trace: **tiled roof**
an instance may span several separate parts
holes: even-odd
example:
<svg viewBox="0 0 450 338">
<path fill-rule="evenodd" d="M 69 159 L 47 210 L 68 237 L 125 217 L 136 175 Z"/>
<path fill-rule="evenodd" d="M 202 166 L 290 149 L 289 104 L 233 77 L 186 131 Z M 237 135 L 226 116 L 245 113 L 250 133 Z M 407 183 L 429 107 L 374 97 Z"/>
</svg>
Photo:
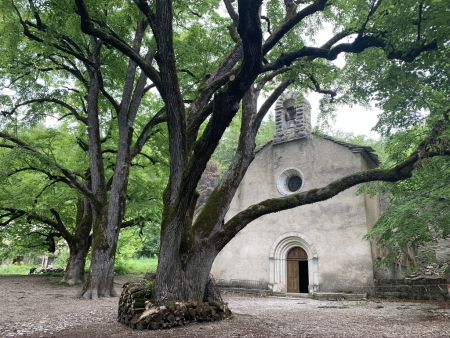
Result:
<svg viewBox="0 0 450 338">
<path fill-rule="evenodd" d="M 316 136 L 333 142 L 341 145 L 348 148 L 349 149 L 353 152 L 357 153 L 361 153 L 365 158 L 371 160 L 377 167 L 380 163 L 378 157 L 378 156 L 373 148 L 369 146 L 365 146 L 357 145 L 342 141 L 326 135 L 314 135 Z"/>
</svg>

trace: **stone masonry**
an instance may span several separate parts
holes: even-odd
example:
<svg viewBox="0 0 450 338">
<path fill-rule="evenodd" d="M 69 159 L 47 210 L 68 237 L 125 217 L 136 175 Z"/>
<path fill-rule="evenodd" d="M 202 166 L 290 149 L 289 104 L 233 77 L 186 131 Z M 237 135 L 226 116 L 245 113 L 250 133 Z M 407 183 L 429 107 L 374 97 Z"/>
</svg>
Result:
<svg viewBox="0 0 450 338">
<path fill-rule="evenodd" d="M 293 140 L 305 138 L 311 134 L 311 107 L 308 101 L 304 99 L 303 95 L 293 92 L 289 92 L 280 97 L 276 104 L 275 111 L 276 130 L 274 140 L 274 144 L 286 142 Z"/>
</svg>

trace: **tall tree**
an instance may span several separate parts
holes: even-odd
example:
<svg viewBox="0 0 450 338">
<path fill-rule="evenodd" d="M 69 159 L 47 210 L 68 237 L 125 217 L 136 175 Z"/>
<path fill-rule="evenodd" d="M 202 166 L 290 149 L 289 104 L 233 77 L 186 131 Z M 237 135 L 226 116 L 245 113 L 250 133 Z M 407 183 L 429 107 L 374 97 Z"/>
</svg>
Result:
<svg viewBox="0 0 450 338">
<path fill-rule="evenodd" d="M 381 57 L 400 62 L 410 62 L 423 53 L 446 47 L 441 31 L 448 28 L 444 18 L 447 9 L 444 1 L 433 1 L 424 6 L 419 21 L 421 33 L 417 39 L 417 1 L 349 1 L 334 2 L 322 0 L 302 2 L 284 1 L 267 1 L 265 8 L 261 8 L 262 0 L 223 1 L 230 18 L 230 39 L 225 40 L 227 52 L 220 56 L 220 61 L 202 82 L 189 90 L 183 89 L 183 73 L 177 51 L 181 48 L 184 34 L 190 33 L 182 27 L 206 26 L 217 13 L 219 2 L 213 1 L 198 4 L 160 0 L 150 1 L 138 0 L 134 1 L 149 25 L 156 44 L 148 47 L 154 49 L 155 60 L 149 61 L 134 50 L 117 32 L 120 26 L 106 23 L 97 13 L 97 6 L 91 1 L 75 0 L 83 32 L 112 46 L 137 63 L 154 84 L 164 102 L 168 125 L 170 148 L 170 178 L 165 193 L 161 237 L 160 259 L 156 278 L 155 299 L 161 303 L 183 300 L 202 300 L 212 263 L 218 252 L 243 228 L 251 221 L 263 215 L 327 199 L 356 184 L 376 180 L 395 181 L 407 178 L 420 158 L 448 153 L 448 147 L 432 147 L 433 143 L 442 145 L 442 128 L 436 127 L 433 133 L 420 148 L 404 161 L 389 169 L 377 169 L 348 176 L 323 188 L 260 202 L 242 211 L 225 222 L 224 218 L 236 190 L 254 156 L 256 134 L 263 118 L 280 94 L 293 83 L 303 83 L 309 78 L 316 89 L 323 91 L 316 70 L 324 67 L 342 53 L 360 53 L 369 48 L 377 48 L 383 52 Z M 237 149 L 229 168 L 197 217 L 192 217 L 197 197 L 196 188 L 202 174 L 225 130 L 237 113 L 242 104 L 242 121 Z M 313 21 L 324 17 L 335 25 L 337 33 L 321 46 L 310 46 L 300 33 L 318 30 Z M 275 87 L 258 110 L 257 99 L 269 81 L 275 81 Z M 206 35 L 201 38 L 204 43 L 213 38 Z M 204 63 L 219 59 L 211 55 Z M 261 17 L 268 23 L 262 25 Z"/>
<path fill-rule="evenodd" d="M 145 144 L 154 133 L 157 125 L 165 121 L 163 109 L 155 101 L 151 105 L 150 90 L 154 87 L 145 72 L 140 72 L 133 60 L 113 57 L 117 53 L 99 39 L 82 35 L 79 25 L 73 25 L 77 14 L 67 10 L 67 2 L 47 1 L 43 2 L 25 1 L 10 2 L 6 1 L 1 4 L 10 15 L 8 21 L 13 27 L 20 28 L 28 41 L 22 38 L 15 42 L 10 42 L 18 34 L 11 31 L 11 27 L 4 25 L 11 38 L 8 42 L 15 45 L 15 54 L 19 59 L 11 58 L 10 69 L 16 64 L 27 69 L 17 76 L 9 69 L 10 88 L 16 89 L 19 100 L 4 115 L 12 115 L 20 107 L 41 104 L 44 116 L 57 107 L 69 113 L 67 114 L 57 110 L 57 116 L 79 123 L 82 134 L 78 143 L 88 153 L 89 169 L 85 179 L 42 153 L 34 150 L 33 146 L 6 132 L 1 132 L 0 137 L 7 141 L 7 146 L 19 147 L 55 168 L 70 186 L 75 189 L 88 200 L 92 214 L 92 259 L 89 276 L 84 289 L 85 296 L 90 298 L 113 294 L 114 261 L 118 237 L 126 209 L 128 181 L 132 161 L 141 155 L 153 164 L 154 158 L 143 151 Z M 129 37 L 130 48 L 136 53 L 140 51 L 148 24 L 138 16 L 136 7 L 126 8 L 109 15 L 106 3 L 98 10 L 103 20 L 120 21 L 134 17 L 132 25 L 121 30 L 121 35 Z M 33 77 L 39 79 L 40 90 L 27 90 L 26 84 L 32 82 Z M 144 109 L 140 109 L 146 93 L 150 104 Z M 143 58 L 149 62 L 154 55 L 150 49 Z M 139 130 L 134 140 L 135 128 Z M 108 157 L 112 164 L 106 164 Z"/>
<path fill-rule="evenodd" d="M 70 185 L 59 170 L 45 161 L 40 161 L 35 154 L 6 142 L 0 144 L 0 225 L 2 238 L 17 238 L 12 244 L 23 245 L 22 253 L 27 247 L 44 246 L 51 252 L 55 250 L 55 243 L 62 237 L 69 247 L 69 257 L 63 281 L 69 284 L 80 284 L 85 280 L 84 276 L 86 257 L 91 245 L 92 213 L 89 200 Z M 34 150 L 42 152 L 46 157 L 50 157 L 58 163 L 62 163 L 73 172 L 76 172 L 80 180 L 88 183 L 89 164 L 87 152 L 77 145 L 78 129 L 62 125 L 55 129 L 36 125 L 30 128 L 18 128 L 20 139 L 34 145 Z M 134 161 L 130 179 L 130 188 L 127 199 L 130 206 L 120 228 L 143 225 L 152 222 L 157 222 L 160 209 L 161 198 L 158 186 L 165 183 L 165 162 L 153 166 L 151 177 L 148 173 L 148 160 L 146 158 Z M 106 167 L 111 167 L 114 163 L 109 158 L 105 158 Z M 154 154 L 154 161 L 159 160 L 162 156 Z M 143 186 L 155 186 L 150 189 Z"/>
<path fill-rule="evenodd" d="M 17 147 L 13 142 L 0 143 L 0 151 L 1 165 L 0 169 L 1 191 L 0 196 L 1 224 L 3 228 L 7 227 L 6 233 L 13 231 L 20 237 L 44 237 L 49 251 L 55 251 L 55 244 L 60 236 L 65 240 L 69 248 L 69 258 L 63 281 L 72 285 L 82 283 L 84 279 L 84 271 L 87 254 L 91 243 L 92 215 L 89 200 L 72 188 L 66 178 L 53 166 L 54 162 L 42 161 L 41 156 L 53 161 L 65 158 L 65 165 L 71 164 L 71 172 L 78 172 L 79 179 L 88 180 L 85 176 L 87 166 L 85 152 L 78 147 L 73 149 L 76 140 L 69 129 L 63 126 L 57 131 L 36 126 L 22 134 L 23 128 L 16 128 L 20 130 L 21 140 L 13 138 L 22 145 Z M 30 141 L 34 144 L 33 148 L 29 146 L 25 150 L 25 140 Z"/>
</svg>

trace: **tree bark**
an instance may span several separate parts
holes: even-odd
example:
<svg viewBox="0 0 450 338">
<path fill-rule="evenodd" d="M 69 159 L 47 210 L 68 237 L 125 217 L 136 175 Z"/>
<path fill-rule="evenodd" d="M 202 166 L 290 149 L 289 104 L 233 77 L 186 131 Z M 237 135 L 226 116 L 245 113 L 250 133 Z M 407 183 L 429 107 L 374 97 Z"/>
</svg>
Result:
<svg viewBox="0 0 450 338">
<path fill-rule="evenodd" d="M 90 271 L 82 291 L 82 297 L 90 299 L 97 299 L 98 297 L 115 296 L 116 294 L 113 287 L 114 271 L 114 263 L 117 241 L 115 241 L 116 235 L 108 231 L 108 210 L 106 206 L 104 206 L 94 211 L 93 232 L 92 249 L 92 257 Z"/>
<path fill-rule="evenodd" d="M 65 273 L 62 281 L 70 285 L 75 285 L 82 284 L 85 279 L 85 267 L 86 259 L 90 244 L 83 241 L 81 242 L 75 243 L 75 246 L 69 246 L 69 250 L 70 254 Z"/>
<path fill-rule="evenodd" d="M 119 151 L 117 163 L 111 190 L 111 195 L 108 204 L 96 212 L 97 217 L 94 223 L 93 228 L 92 259 L 89 277 L 84 287 L 83 296 L 87 298 L 95 299 L 99 297 L 112 296 L 116 296 L 113 283 L 114 277 L 114 273 L 115 257 L 119 234 L 126 206 L 125 202 L 126 198 L 130 163 L 128 160 L 130 156 L 130 142 L 124 151 Z"/>
<path fill-rule="evenodd" d="M 126 208 L 126 199 L 129 174 L 132 158 L 138 154 L 133 151 L 143 146 L 143 142 L 136 148 L 132 148 L 133 125 L 144 94 L 147 77 L 145 73 L 141 73 L 135 87 L 134 82 L 137 66 L 135 62 L 130 60 L 128 66 L 127 77 L 124 85 L 120 107 L 118 114 L 119 142 L 114 172 L 112 179 L 109 200 L 106 193 L 108 186 L 102 181 L 98 181 L 96 187 L 93 186 L 93 190 L 101 204 L 95 207 L 94 214 L 92 258 L 90 273 L 82 295 L 87 298 L 94 298 L 108 296 L 116 296 L 113 283 L 115 256 L 119 234 Z M 133 48 L 138 51 L 147 25 L 141 23 L 136 32 Z M 92 135 L 91 146 L 94 144 L 100 148 L 101 144 L 97 135 Z M 97 127 L 93 130 L 98 130 L 98 114 L 91 119 Z M 104 167 L 99 165 L 97 171 L 104 175 Z"/>
<path fill-rule="evenodd" d="M 86 197 L 78 199 L 77 208 L 76 227 L 74 236 L 71 238 L 66 240 L 69 246 L 69 258 L 64 276 L 62 281 L 70 285 L 75 285 L 83 283 L 85 280 L 85 270 L 86 258 L 91 245 L 91 239 L 90 232 L 92 228 L 92 212 L 91 205 L 88 199 Z"/>
<path fill-rule="evenodd" d="M 177 301 L 203 301 L 206 287 L 213 262 L 219 251 L 210 246 L 199 246 L 192 252 L 179 252 L 175 247 L 162 244 L 160 254 L 155 286 L 155 300 L 160 304 L 164 304 L 173 303 Z"/>
<path fill-rule="evenodd" d="M 126 199 L 130 162 L 130 143 L 127 139 L 125 148 L 119 150 L 111 191 L 111 195 L 107 206 L 97 212 L 100 217 L 94 226 L 92 253 L 92 259 L 89 279 L 86 284 L 85 297 L 94 299 L 98 297 L 109 296 L 117 296 L 113 285 L 115 256 L 119 234 L 126 206 Z"/>
</svg>

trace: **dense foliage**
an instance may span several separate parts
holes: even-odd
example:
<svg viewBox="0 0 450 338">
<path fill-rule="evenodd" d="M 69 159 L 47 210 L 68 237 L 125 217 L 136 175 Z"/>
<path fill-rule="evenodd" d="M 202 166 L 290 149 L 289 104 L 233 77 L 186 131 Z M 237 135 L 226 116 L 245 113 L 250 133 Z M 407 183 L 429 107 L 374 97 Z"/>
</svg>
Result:
<svg viewBox="0 0 450 338">
<path fill-rule="evenodd" d="M 366 188 L 371 193 L 380 193 L 385 201 L 385 212 L 375 226 L 369 231 L 368 238 L 373 239 L 387 249 L 387 255 L 383 263 L 388 264 L 401 261 L 408 249 L 414 249 L 431 244 L 439 239 L 444 239 L 450 237 L 450 210 L 449 206 L 450 186 L 450 160 L 446 157 L 423 160 L 416 168 L 414 175 L 407 180 L 393 184 L 377 183 Z M 385 147 L 389 160 L 394 161 L 405 152 L 409 152 L 423 136 L 424 128 L 417 127 L 410 131 L 397 133 L 389 139 Z M 433 262 L 435 258 L 433 251 L 429 261 Z"/>
<path fill-rule="evenodd" d="M 58 255 L 64 255 L 65 251 L 60 232 L 50 225 L 34 217 L 35 214 L 52 220 L 55 210 L 70 233 L 75 231 L 77 204 L 80 194 L 62 181 L 54 180 L 58 175 L 58 171 L 27 153 L 19 149 L 12 151 L 8 149 L 0 149 L 1 180 L 0 191 L 0 208 L 4 224 L 0 229 L 0 261 L 11 260 L 17 256 L 33 252 L 35 256 L 52 253 L 58 248 Z M 137 162 L 131 173 L 128 192 L 129 206 L 124 220 L 124 224 L 130 224 L 134 228 L 124 229 L 123 239 L 119 244 L 118 258 L 122 259 L 134 257 L 153 257 L 158 254 L 160 217 L 162 205 L 162 187 L 166 184 L 167 164 L 163 154 L 165 145 L 160 146 L 162 153 L 157 153 L 158 146 L 153 144 L 153 157 L 155 162 L 150 172 L 145 159 Z M 55 129 L 39 123 L 27 129 L 19 127 L 19 136 L 54 160 L 75 172 L 82 173 L 88 169 L 88 159 L 84 150 L 77 146 L 78 129 L 61 123 Z M 10 213 L 14 214 L 13 210 L 21 211 L 12 219 Z M 163 138 L 158 142 L 165 142 Z"/>
</svg>

